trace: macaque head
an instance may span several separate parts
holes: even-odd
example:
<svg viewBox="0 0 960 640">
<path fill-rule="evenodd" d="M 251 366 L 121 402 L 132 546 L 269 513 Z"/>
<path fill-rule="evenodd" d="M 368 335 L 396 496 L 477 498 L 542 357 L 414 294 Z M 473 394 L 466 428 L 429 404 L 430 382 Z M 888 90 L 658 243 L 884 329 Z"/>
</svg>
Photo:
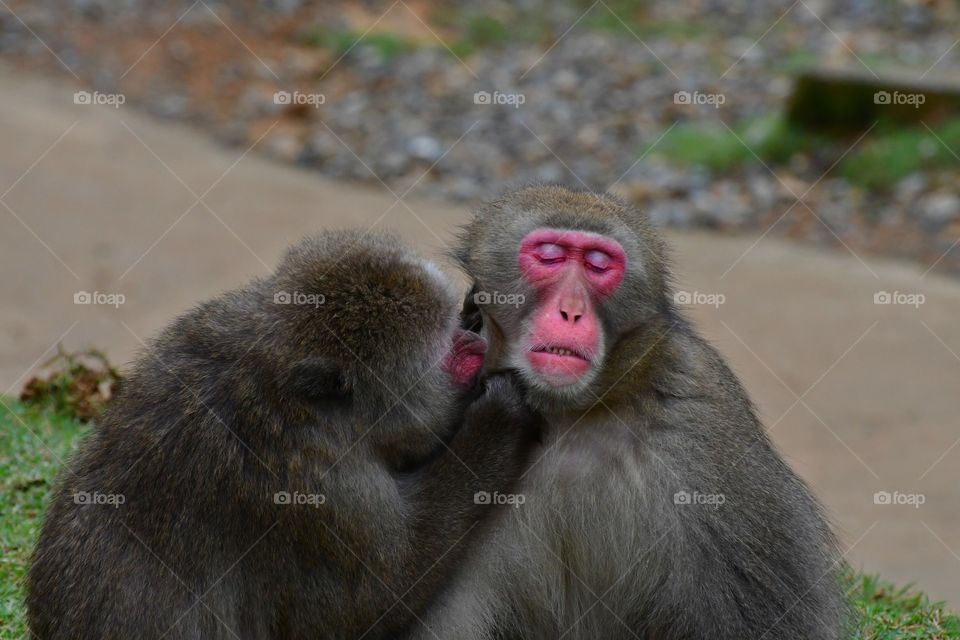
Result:
<svg viewBox="0 0 960 640">
<path fill-rule="evenodd" d="M 282 361 L 290 363 L 280 377 L 284 392 L 324 412 L 351 412 L 357 424 L 377 425 L 370 438 L 387 440 L 415 440 L 401 429 L 423 425 L 440 425 L 454 416 L 460 400 L 475 381 L 483 365 L 486 343 L 477 335 L 459 328 L 458 290 L 452 280 L 433 263 L 417 254 L 391 235 L 356 231 L 328 232 L 291 247 L 274 276 L 262 284 L 276 330 L 271 338 L 286 354 Z"/>
<path fill-rule="evenodd" d="M 517 370 L 536 397 L 563 406 L 589 404 L 597 398 L 583 392 L 600 378 L 621 338 L 665 311 L 667 303 L 662 244 L 640 213 L 611 196 L 551 186 L 530 187 L 511 192 L 483 207 L 465 231 L 458 257 L 475 284 L 464 311 L 481 315 L 484 336 L 490 341 L 489 370 L 508 368 Z"/>
</svg>

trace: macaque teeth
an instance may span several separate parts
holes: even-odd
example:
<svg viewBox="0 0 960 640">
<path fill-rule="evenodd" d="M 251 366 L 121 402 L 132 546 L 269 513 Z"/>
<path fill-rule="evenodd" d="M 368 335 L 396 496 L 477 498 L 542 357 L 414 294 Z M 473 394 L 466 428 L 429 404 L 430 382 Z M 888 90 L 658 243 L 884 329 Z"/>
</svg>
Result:
<svg viewBox="0 0 960 640">
<path fill-rule="evenodd" d="M 544 347 L 543 350 L 549 353 L 556 355 L 566 356 L 573 357 L 579 357 L 579 355 L 573 351 L 564 348 L 558 347 Z"/>
</svg>

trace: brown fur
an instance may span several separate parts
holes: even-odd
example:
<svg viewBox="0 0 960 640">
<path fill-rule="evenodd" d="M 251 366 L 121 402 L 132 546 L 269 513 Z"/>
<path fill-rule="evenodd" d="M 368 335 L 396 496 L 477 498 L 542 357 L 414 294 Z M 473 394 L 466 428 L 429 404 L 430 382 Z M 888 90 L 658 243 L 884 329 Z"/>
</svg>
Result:
<svg viewBox="0 0 960 640">
<path fill-rule="evenodd" d="M 473 404 L 437 366 L 449 348 L 458 319 L 455 292 L 436 269 L 391 237 L 346 232 L 325 234 L 292 248 L 274 275 L 200 305 L 167 328 L 138 361 L 121 394 L 64 471 L 44 521 L 28 576 L 27 605 L 30 629 L 39 640 L 289 638 L 391 638 L 411 623 L 443 583 L 491 508 L 473 503 L 475 491 L 505 490 L 522 469 L 529 415 L 509 379 L 495 378 Z M 73 497 L 83 492 L 124 497 L 121 505 L 78 504 Z M 277 492 L 324 498 L 323 504 L 278 504 Z M 276 294 L 315 296 L 313 304 L 277 304 Z"/>
</svg>

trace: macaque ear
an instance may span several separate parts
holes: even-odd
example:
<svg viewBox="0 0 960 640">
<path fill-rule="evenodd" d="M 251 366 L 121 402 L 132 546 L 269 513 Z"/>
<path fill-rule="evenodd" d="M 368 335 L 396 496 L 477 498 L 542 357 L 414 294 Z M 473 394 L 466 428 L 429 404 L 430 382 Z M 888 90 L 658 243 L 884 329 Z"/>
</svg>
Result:
<svg viewBox="0 0 960 640">
<path fill-rule="evenodd" d="M 465 330 L 474 332 L 479 334 L 482 328 L 483 323 L 479 305 L 477 301 L 477 295 L 480 291 L 478 283 L 474 282 L 470 290 L 466 295 L 462 305 L 461 316 L 461 328 Z"/>
<path fill-rule="evenodd" d="M 288 388 L 299 397 L 314 402 L 335 405 L 348 403 L 352 397 L 352 387 L 347 380 L 341 367 L 330 358 L 316 356 L 303 359 L 297 362 L 290 368 L 287 378 Z"/>
</svg>

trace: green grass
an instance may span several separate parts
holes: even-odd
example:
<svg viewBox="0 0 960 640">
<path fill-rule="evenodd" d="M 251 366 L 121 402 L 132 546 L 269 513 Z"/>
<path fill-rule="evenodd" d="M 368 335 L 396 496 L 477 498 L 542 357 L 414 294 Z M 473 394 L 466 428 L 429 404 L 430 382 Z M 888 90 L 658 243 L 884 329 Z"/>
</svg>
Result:
<svg viewBox="0 0 960 640">
<path fill-rule="evenodd" d="M 932 603 L 924 594 L 912 590 L 908 587 L 897 587 L 874 576 L 861 575 L 855 576 L 848 577 L 848 591 L 859 619 L 858 628 L 853 637 L 857 640 L 942 640 L 960 638 L 960 619 L 940 603 Z"/>
<path fill-rule="evenodd" d="M 546 48 L 552 45 L 566 29 L 566 26 L 551 24 L 542 11 L 521 6 L 502 7 L 497 15 L 477 12 L 473 9 L 439 4 L 427 18 L 443 35 L 444 40 L 454 55 L 463 59 L 478 50 L 500 48 L 511 42 L 534 43 Z M 582 20 L 582 28 L 618 32 L 625 37 L 631 37 L 630 32 L 644 37 L 657 36 L 683 40 L 697 39 L 709 35 L 709 25 L 703 23 L 671 21 L 651 22 L 644 17 L 646 2 L 642 0 L 606 0 L 612 12 L 597 4 Z M 397 34 L 379 31 L 370 32 L 357 43 L 363 34 L 359 31 L 314 25 L 300 33 L 299 39 L 302 44 L 329 50 L 338 57 L 355 46 L 372 47 L 387 61 L 425 46 L 447 47 L 433 41 L 422 42 Z M 567 0 L 573 8 L 573 15 L 578 15 L 589 8 L 593 1 Z M 657 73 L 663 69 L 658 65 L 650 64 Z"/>
<path fill-rule="evenodd" d="M 955 119 L 933 128 L 934 135 L 925 128 L 915 128 L 881 131 L 876 137 L 869 133 L 861 148 L 843 161 L 839 167 L 841 175 L 854 182 L 877 188 L 887 186 L 915 171 L 960 167 L 960 119 Z"/>
<path fill-rule="evenodd" d="M 30 549 L 37 535 L 42 510 L 49 497 L 61 460 L 65 460 L 88 428 L 73 418 L 44 407 L 28 406 L 9 398 L 1 398 L 0 403 L 0 500 L 3 506 L 0 517 L 0 640 L 8 640 L 25 637 L 21 586 Z M 880 581 L 876 577 L 850 574 L 845 582 L 859 620 L 852 640 L 939 640 L 960 639 L 960 619 L 939 604 L 930 602 L 924 595 Z"/>
<path fill-rule="evenodd" d="M 815 142 L 776 118 L 763 118 L 732 126 L 728 129 L 721 124 L 697 125 L 682 123 L 669 130 L 653 153 L 682 166 L 698 166 L 716 173 L 723 173 L 760 162 L 777 164 L 787 162 L 794 154 L 809 151 Z"/>
<path fill-rule="evenodd" d="M 30 549 L 38 533 L 40 518 L 62 460 L 66 460 L 81 435 L 89 429 L 73 418 L 46 408 L 27 407 L 12 399 L 0 397 L 0 503 L 3 507 L 0 511 L 0 639 L 6 640 L 25 637 L 25 628 L 22 618 L 21 586 Z"/>
<path fill-rule="evenodd" d="M 932 133 L 925 128 L 900 128 L 881 124 L 867 134 L 860 143 L 843 155 L 857 139 L 839 139 L 803 131 L 788 124 L 779 118 L 760 118 L 732 125 L 729 130 L 722 124 L 699 125 L 683 123 L 676 126 L 666 134 L 654 153 L 679 166 L 704 168 L 715 174 L 731 173 L 747 167 L 764 163 L 774 169 L 800 153 L 813 158 L 812 167 L 825 170 L 843 156 L 833 172 L 855 184 L 870 189 L 884 189 L 892 187 L 897 181 L 915 172 L 960 167 L 960 123 L 960 119 L 951 120 L 934 128 Z"/>
<path fill-rule="evenodd" d="M 642 8 L 633 7 L 634 3 L 629 1 L 618 3 L 628 7 L 618 9 L 614 3 L 607 2 L 610 10 L 599 4 L 584 17 L 581 24 L 589 29 L 608 32 L 625 37 L 662 38 L 686 42 L 705 40 L 713 36 L 710 24 L 700 21 L 651 21 L 644 14 Z"/>
<path fill-rule="evenodd" d="M 357 47 L 369 47 L 375 50 L 382 60 L 391 60 L 412 52 L 425 46 L 434 46 L 447 50 L 441 43 L 427 44 L 390 32 L 372 32 L 365 34 L 351 30 L 341 30 L 318 27 L 311 27 L 301 34 L 300 39 L 303 44 L 328 50 L 338 57 Z M 500 47 L 515 36 L 515 31 L 509 29 L 502 21 L 487 15 L 468 16 L 459 18 L 455 29 L 459 35 L 449 43 L 449 50 L 462 59 L 478 49 Z"/>
<path fill-rule="evenodd" d="M 495 13 L 472 7 L 437 4 L 428 19 L 443 35 L 457 55 L 468 55 L 476 50 L 486 48 L 498 48 L 510 42 L 538 43 L 546 48 L 556 37 L 551 26 L 542 11 L 519 5 L 503 6 Z"/>
<path fill-rule="evenodd" d="M 418 47 L 418 43 L 413 40 L 400 35 L 387 32 L 372 32 L 365 34 L 350 30 L 329 29 L 322 27 L 311 27 L 300 36 L 303 44 L 329 50 L 338 57 L 357 47 L 369 47 L 375 50 L 382 60 L 390 60 L 413 51 Z"/>
<path fill-rule="evenodd" d="M 313 27 L 302 34 L 301 40 L 304 44 L 330 50 L 337 56 L 342 55 L 355 46 L 364 46 L 371 47 L 385 60 L 393 59 L 425 46 L 445 47 L 438 42 L 423 43 L 394 33 L 373 31 L 364 36 L 361 32 Z M 489 15 L 474 15 L 458 14 L 454 17 L 443 18 L 450 21 L 445 24 L 456 33 L 456 37 L 450 39 L 449 48 L 458 57 L 465 57 L 479 49 L 501 47 L 509 41 L 518 39 L 523 40 L 529 35 L 525 30 L 532 26 L 527 20 L 509 27 L 502 21 Z"/>
<path fill-rule="evenodd" d="M 461 34 L 457 41 L 452 44 L 451 48 L 457 56 L 462 58 L 467 56 L 475 50 L 486 48 L 500 48 L 512 38 L 511 30 L 501 21 L 494 17 L 486 15 L 476 15 L 466 19 L 465 24 L 460 30 Z"/>
</svg>

